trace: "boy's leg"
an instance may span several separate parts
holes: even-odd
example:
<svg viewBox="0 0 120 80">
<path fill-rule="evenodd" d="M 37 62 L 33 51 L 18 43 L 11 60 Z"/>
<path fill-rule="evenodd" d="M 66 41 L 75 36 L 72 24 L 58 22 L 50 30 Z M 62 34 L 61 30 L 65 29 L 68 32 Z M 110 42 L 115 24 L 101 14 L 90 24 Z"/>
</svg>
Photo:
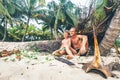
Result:
<svg viewBox="0 0 120 80">
<path fill-rule="evenodd" d="M 71 48 L 70 49 L 72 52 L 74 56 L 75 54 L 76 56 L 77 52 L 75 49 Z"/>
<path fill-rule="evenodd" d="M 65 50 L 61 50 L 58 52 L 62 55 L 65 55 L 66 53 L 66 51 Z"/>
<path fill-rule="evenodd" d="M 65 56 L 68 58 L 66 59 L 70 59 L 74 58 L 74 56 L 70 48 L 71 47 L 66 46 L 66 53 L 69 55 Z"/>
<path fill-rule="evenodd" d="M 62 55 L 58 52 L 61 50 L 57 50 L 53 52 L 52 55 L 56 56 L 60 56 Z"/>
<path fill-rule="evenodd" d="M 72 51 L 71 51 L 70 47 L 66 46 L 66 51 L 68 55 L 73 55 Z"/>
<path fill-rule="evenodd" d="M 56 55 L 54 54 L 60 51 L 59 50 L 55 50 L 52 54 L 52 55 Z"/>
</svg>

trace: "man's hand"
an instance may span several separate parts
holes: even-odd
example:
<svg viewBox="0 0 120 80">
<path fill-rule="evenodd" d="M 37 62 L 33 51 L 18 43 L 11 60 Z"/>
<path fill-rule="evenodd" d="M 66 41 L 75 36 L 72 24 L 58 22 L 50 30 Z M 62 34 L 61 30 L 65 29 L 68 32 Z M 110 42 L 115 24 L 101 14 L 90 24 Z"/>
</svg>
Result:
<svg viewBox="0 0 120 80">
<path fill-rule="evenodd" d="M 84 54 L 86 52 L 86 48 L 83 46 L 82 46 L 79 51 L 77 55 L 80 56 L 80 54 Z"/>
</svg>

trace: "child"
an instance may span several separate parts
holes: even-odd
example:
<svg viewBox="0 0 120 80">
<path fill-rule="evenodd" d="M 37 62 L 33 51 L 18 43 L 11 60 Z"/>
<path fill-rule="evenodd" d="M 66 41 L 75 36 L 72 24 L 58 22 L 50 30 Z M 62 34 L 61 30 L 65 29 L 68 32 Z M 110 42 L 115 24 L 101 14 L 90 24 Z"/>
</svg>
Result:
<svg viewBox="0 0 120 80">
<path fill-rule="evenodd" d="M 60 56 L 66 54 L 68 54 L 69 59 L 73 58 L 73 55 L 71 51 L 67 49 L 69 49 L 71 45 L 71 43 L 69 31 L 64 31 L 64 35 L 63 33 L 64 37 L 64 40 L 63 38 L 62 43 L 60 49 L 57 50 L 52 53 L 53 55 Z"/>
</svg>

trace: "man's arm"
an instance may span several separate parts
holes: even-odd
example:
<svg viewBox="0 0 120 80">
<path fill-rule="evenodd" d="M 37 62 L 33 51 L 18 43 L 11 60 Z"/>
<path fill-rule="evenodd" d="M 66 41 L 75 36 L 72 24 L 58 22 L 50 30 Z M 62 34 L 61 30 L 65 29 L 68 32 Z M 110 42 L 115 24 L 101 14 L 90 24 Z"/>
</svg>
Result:
<svg viewBox="0 0 120 80">
<path fill-rule="evenodd" d="M 79 50 L 78 55 L 83 54 L 87 51 L 88 45 L 88 37 L 85 35 L 78 35 L 78 37 L 82 39 L 81 45 L 80 48 L 80 52 Z"/>
</svg>

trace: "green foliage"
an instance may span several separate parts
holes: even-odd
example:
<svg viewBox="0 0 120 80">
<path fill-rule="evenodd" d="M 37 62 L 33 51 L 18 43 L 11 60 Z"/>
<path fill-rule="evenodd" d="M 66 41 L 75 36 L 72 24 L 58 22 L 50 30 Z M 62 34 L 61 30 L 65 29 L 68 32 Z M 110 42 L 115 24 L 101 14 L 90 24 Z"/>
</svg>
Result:
<svg viewBox="0 0 120 80">
<path fill-rule="evenodd" d="M 37 13 L 41 11 L 41 5 L 39 3 L 40 3 L 39 0 L 22 0 L 22 1 L 21 0 L 12 0 L 12 2 L 14 5 L 17 11 L 21 13 L 21 15 L 20 16 L 18 16 L 19 19 L 26 23 L 27 26 L 26 25 L 25 31 L 23 37 L 22 37 L 22 41 L 24 41 L 25 38 L 27 33 L 27 31 L 29 26 L 29 23 L 31 18 L 34 18 L 34 15 L 36 15 Z M 42 1 L 44 1 L 42 0 Z M 24 20 L 23 19 L 24 18 Z M 40 0 L 41 1 L 41 0 Z"/>
<path fill-rule="evenodd" d="M 46 30 L 45 31 L 37 28 L 33 25 L 30 25 L 26 34 L 25 40 L 28 41 L 41 40 L 47 40 L 51 39 L 50 35 L 51 37 L 50 32 L 48 29 Z M 23 29 L 27 27 L 23 24 L 22 26 L 18 26 L 20 25 L 16 26 L 12 27 L 13 28 L 8 28 L 8 33 L 9 41 L 21 41 L 22 39 L 23 34 L 24 36 L 25 29 Z"/>
<path fill-rule="evenodd" d="M 115 42 L 116 46 L 119 47 L 120 47 L 120 37 L 118 37 Z"/>
<path fill-rule="evenodd" d="M 58 36 L 60 33 L 58 32 L 63 32 L 65 29 L 69 29 L 71 27 L 75 25 L 76 26 L 78 21 L 76 13 L 78 9 L 70 0 L 59 0 L 59 4 L 54 1 L 52 1 L 46 6 L 50 9 L 42 8 L 44 3 L 45 5 L 45 0 L 12 0 L 7 0 L 3 2 L 5 3 L 1 3 L 2 9 L 1 7 L 1 12 L 3 8 L 6 16 L 6 14 L 5 10 L 10 13 L 11 17 L 12 15 L 12 20 L 10 21 L 20 21 L 20 22 L 25 24 L 21 25 L 18 25 L 10 28 L 9 27 L 7 31 L 8 35 L 8 40 L 11 41 L 21 41 L 22 37 L 24 36 L 26 37 L 24 37 L 26 41 L 37 40 L 46 40 L 51 39 L 54 37 L 52 36 L 55 30 L 56 30 L 56 34 L 58 33 Z M 29 25 L 29 20 L 31 19 L 36 19 L 36 21 L 40 20 L 44 21 L 43 22 L 39 24 L 43 24 L 44 28 L 45 29 L 35 29 L 35 26 Z M 56 18 L 57 19 L 59 19 L 56 22 L 56 27 L 54 27 Z M 12 24 L 12 22 L 9 21 L 8 23 Z M 1 34 L 2 36 L 2 32 L 0 30 Z M 2 5 L 5 4 L 5 6 Z M 59 13 L 58 11 L 59 8 Z M 57 15 L 58 12 L 58 17 Z M 10 25 L 12 26 L 14 25 Z"/>
<path fill-rule="evenodd" d="M 74 26 L 77 26 L 78 23 L 77 16 L 76 16 L 68 11 L 66 11 L 67 14 L 72 21 Z"/>
<path fill-rule="evenodd" d="M 26 51 L 22 51 L 21 54 L 23 56 L 30 59 L 35 59 L 33 60 L 39 59 L 37 57 L 37 53 L 36 52 Z"/>
<path fill-rule="evenodd" d="M 14 14 L 15 12 L 15 8 L 13 4 L 12 5 L 11 0 L 4 0 L 3 3 L 3 4 L 8 11 L 10 15 Z"/>
<path fill-rule="evenodd" d="M 43 6 L 44 6 L 46 2 L 44 1 L 46 0 L 39 0 L 39 4 Z"/>
<path fill-rule="evenodd" d="M 3 5 L 1 1 L 0 2 L 0 16 L 3 16 L 1 15 L 6 16 L 9 18 L 11 18 L 11 17 L 8 11 Z"/>
<path fill-rule="evenodd" d="M 4 58 L 3 61 L 7 62 L 8 60 L 8 58 Z"/>
<path fill-rule="evenodd" d="M 14 26 L 16 27 L 8 28 L 8 33 L 9 41 L 21 41 L 22 36 L 23 34 L 21 26 Z"/>
<path fill-rule="evenodd" d="M 68 29 L 73 26 L 77 26 L 78 18 L 77 19 L 78 14 L 75 13 L 79 10 L 78 9 L 75 4 L 74 4 L 69 0 L 59 0 L 59 4 L 54 1 L 53 1 L 47 4 L 49 5 L 47 5 L 49 9 L 49 10 L 46 12 L 51 14 L 45 14 L 46 16 L 44 20 L 42 19 L 48 26 L 48 27 L 52 27 L 54 31 L 55 34 L 54 34 L 57 39 L 58 37 L 59 32 L 62 32 L 66 29 Z M 47 15 L 48 17 L 48 15 L 53 17 L 50 19 L 49 20 L 51 21 L 46 22 L 46 19 L 48 19 Z"/>
<path fill-rule="evenodd" d="M 93 20 L 95 24 L 97 24 L 101 22 L 106 16 L 104 8 L 104 6 L 107 6 L 107 0 L 95 0 L 95 8 L 96 8 L 93 14 L 94 19 Z"/>
<path fill-rule="evenodd" d="M 69 0 L 59 0 L 58 3 L 54 1 L 49 2 L 46 7 L 45 4 L 45 0 L 1 0 L 0 3 L 0 20 L 1 24 L 0 29 L 0 38 L 1 40 L 4 36 L 4 29 L 6 26 L 1 25 L 6 22 L 5 21 L 6 19 L 7 24 L 12 24 L 12 21 L 20 21 L 18 22 L 20 25 L 14 25 L 13 27 L 9 27 L 7 31 L 8 37 L 7 35 L 9 41 L 21 41 L 23 36 L 24 34 L 25 36 L 25 41 L 44 40 L 48 40 L 53 38 L 53 34 L 58 34 L 58 36 L 61 35 L 62 32 L 67 29 L 67 30 L 74 26 L 77 26 L 78 22 L 78 15 L 80 17 L 82 9 L 83 8 L 81 8 L 74 4 Z M 111 4 L 109 5 L 108 0 L 93 0 L 94 2 L 95 11 L 94 11 L 93 16 L 93 20 L 92 22 L 96 23 L 94 24 L 99 24 L 106 16 L 104 9 L 104 6 L 110 6 Z M 43 25 L 44 26 L 40 29 L 37 28 L 33 25 L 29 25 L 29 20 L 31 19 L 35 19 L 37 22 L 38 23 Z M 12 15 L 12 20 L 9 20 L 8 22 L 8 18 L 11 18 Z M 82 22 L 82 18 L 79 18 L 81 21 Z M 42 20 L 44 22 L 38 22 Z M 22 25 L 20 24 L 19 22 L 23 23 L 22 24 Z M 13 24 L 15 24 L 17 23 L 13 22 Z M 117 2 L 117 0 L 112 0 L 115 1 Z M 120 9 L 120 6 L 117 8 Z"/>
</svg>

